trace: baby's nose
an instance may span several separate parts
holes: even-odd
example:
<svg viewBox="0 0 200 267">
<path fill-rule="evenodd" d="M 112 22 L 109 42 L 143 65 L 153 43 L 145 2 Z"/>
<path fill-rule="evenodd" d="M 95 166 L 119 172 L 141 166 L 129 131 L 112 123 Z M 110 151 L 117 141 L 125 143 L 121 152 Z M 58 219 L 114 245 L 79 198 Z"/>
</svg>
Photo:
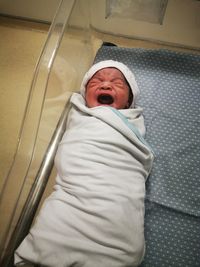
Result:
<svg viewBox="0 0 200 267">
<path fill-rule="evenodd" d="M 112 89 L 111 88 L 111 83 L 109 81 L 105 81 L 101 83 L 101 89 L 108 90 Z"/>
</svg>

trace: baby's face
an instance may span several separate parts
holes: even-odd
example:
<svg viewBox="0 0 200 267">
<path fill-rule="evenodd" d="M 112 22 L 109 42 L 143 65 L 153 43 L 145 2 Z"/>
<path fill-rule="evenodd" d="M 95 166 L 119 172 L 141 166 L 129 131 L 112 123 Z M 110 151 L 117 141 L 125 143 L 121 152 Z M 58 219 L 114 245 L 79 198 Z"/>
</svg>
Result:
<svg viewBox="0 0 200 267">
<path fill-rule="evenodd" d="M 129 88 L 124 76 L 123 75 L 118 69 L 114 68 L 105 68 L 96 72 L 93 76 L 88 82 L 86 86 L 86 92 L 85 97 L 87 106 L 90 108 L 98 106 L 109 106 L 113 107 L 117 109 L 121 109 L 128 108 L 129 106 Z"/>
</svg>

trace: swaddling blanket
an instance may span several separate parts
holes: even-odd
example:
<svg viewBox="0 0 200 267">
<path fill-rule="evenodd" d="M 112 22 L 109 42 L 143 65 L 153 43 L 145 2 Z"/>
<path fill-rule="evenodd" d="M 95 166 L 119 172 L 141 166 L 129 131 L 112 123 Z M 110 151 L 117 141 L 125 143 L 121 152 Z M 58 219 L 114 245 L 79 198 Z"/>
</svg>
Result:
<svg viewBox="0 0 200 267">
<path fill-rule="evenodd" d="M 15 256 L 15 264 L 21 265 L 26 261 L 53 267 L 81 266 L 92 267 L 120 267 L 137 266 L 142 260 L 144 253 L 144 209 L 145 181 L 151 169 L 153 157 L 150 150 L 141 137 L 145 131 L 141 108 L 122 110 L 118 111 L 111 108 L 102 106 L 93 108 L 87 108 L 81 95 L 74 93 L 71 99 L 72 107 L 68 117 L 67 128 L 58 149 L 55 161 L 58 173 L 54 191 L 45 202 L 36 220 L 35 224 L 28 235 L 17 250 Z"/>
</svg>

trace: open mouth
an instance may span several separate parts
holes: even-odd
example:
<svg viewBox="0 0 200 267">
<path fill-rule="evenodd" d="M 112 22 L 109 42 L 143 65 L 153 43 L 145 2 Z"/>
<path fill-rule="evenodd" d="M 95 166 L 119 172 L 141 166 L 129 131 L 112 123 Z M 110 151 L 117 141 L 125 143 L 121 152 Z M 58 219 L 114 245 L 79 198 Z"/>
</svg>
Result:
<svg viewBox="0 0 200 267">
<path fill-rule="evenodd" d="M 111 104 L 115 101 L 114 100 L 112 96 L 108 94 L 100 94 L 97 99 L 100 104 L 110 105 Z"/>
</svg>

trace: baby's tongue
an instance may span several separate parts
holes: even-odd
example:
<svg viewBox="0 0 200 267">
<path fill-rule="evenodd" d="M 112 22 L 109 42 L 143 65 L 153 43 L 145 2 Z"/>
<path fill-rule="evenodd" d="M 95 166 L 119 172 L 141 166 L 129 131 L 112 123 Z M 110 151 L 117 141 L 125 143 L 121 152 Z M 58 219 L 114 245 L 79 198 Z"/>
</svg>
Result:
<svg viewBox="0 0 200 267">
<path fill-rule="evenodd" d="M 100 94 L 98 97 L 98 102 L 101 104 L 105 104 L 109 105 L 113 103 L 114 101 L 113 97 L 111 95 L 107 94 Z"/>
</svg>

